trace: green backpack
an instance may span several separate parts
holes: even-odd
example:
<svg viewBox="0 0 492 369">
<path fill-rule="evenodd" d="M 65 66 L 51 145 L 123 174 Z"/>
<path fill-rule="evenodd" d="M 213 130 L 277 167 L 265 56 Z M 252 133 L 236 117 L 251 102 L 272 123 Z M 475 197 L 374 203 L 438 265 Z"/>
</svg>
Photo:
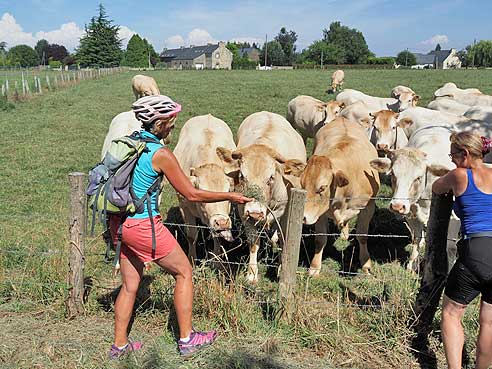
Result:
<svg viewBox="0 0 492 369">
<path fill-rule="evenodd" d="M 161 186 L 162 175 L 156 179 L 141 198 L 137 197 L 133 189 L 133 173 L 139 158 L 143 152 L 148 152 L 147 143 L 155 143 L 162 145 L 158 140 L 141 136 L 139 132 L 135 131 L 131 135 L 118 138 L 112 141 L 103 161 L 90 170 L 88 187 L 86 192 L 89 197 L 88 202 L 89 206 L 92 210 L 92 216 L 91 235 L 93 236 L 97 216 L 101 223 L 105 225 L 106 254 L 105 261 L 109 261 L 109 256 L 112 244 L 111 237 L 107 237 L 109 230 L 109 220 L 108 215 L 118 215 L 122 218 L 117 233 L 118 238 L 113 265 L 118 271 L 119 267 L 119 259 L 121 246 L 122 226 L 127 216 L 147 211 L 151 220 L 152 236 L 152 249 L 154 253 L 156 246 L 154 223 L 151 216 L 152 212 L 150 200 L 153 192 Z M 147 199 L 147 209 L 144 208 L 144 203 Z M 158 206 L 156 196 L 156 207 Z"/>
</svg>

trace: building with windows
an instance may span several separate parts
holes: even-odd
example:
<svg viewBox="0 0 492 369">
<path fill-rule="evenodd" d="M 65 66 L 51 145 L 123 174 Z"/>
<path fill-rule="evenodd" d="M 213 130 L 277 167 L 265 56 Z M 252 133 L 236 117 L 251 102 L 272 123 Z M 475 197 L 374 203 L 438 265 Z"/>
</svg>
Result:
<svg viewBox="0 0 492 369">
<path fill-rule="evenodd" d="M 231 69 L 233 56 L 231 51 L 227 49 L 224 42 L 220 42 L 217 44 L 209 44 L 202 46 L 197 46 L 183 47 L 176 49 L 164 49 L 160 56 L 161 61 L 166 63 L 167 67 L 173 69 Z"/>
<path fill-rule="evenodd" d="M 415 53 L 417 63 L 411 68 L 418 69 L 431 68 L 440 69 L 444 69 L 461 68 L 461 62 L 458 56 L 456 49 L 453 48 L 448 50 L 433 50 L 427 54 L 423 54 Z"/>
</svg>

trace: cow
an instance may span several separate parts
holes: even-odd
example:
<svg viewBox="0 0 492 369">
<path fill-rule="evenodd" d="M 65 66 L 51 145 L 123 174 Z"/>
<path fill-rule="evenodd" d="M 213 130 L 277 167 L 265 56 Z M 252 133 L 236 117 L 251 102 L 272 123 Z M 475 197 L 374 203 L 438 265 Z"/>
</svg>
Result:
<svg viewBox="0 0 492 369">
<path fill-rule="evenodd" d="M 492 96 L 483 94 L 480 90 L 472 88 L 473 89 L 461 89 L 457 87 L 454 83 L 448 83 L 434 92 L 434 97 L 446 97 L 451 98 L 455 100 L 460 103 L 471 106 L 492 106 Z"/>
<path fill-rule="evenodd" d="M 308 225 L 315 224 L 315 232 L 319 235 L 315 235 L 315 254 L 310 264 L 309 275 L 316 276 L 320 273 L 323 249 L 327 240 L 328 222 L 331 218 L 341 231 L 341 238 L 347 240 L 349 236 L 349 220 L 357 216 L 357 238 L 360 246 L 359 259 L 363 272 L 368 273 L 371 268 L 371 261 L 367 248 L 367 234 L 370 221 L 375 210 L 374 196 L 378 193 L 380 183 L 378 173 L 368 164 L 371 160 L 377 158 L 377 151 L 369 141 L 365 130 L 340 116 L 320 129 L 316 136 L 316 147 L 304 170 L 295 174 L 300 174 L 301 187 L 307 191 L 306 203 L 304 213 L 304 223 Z"/>
<path fill-rule="evenodd" d="M 458 124 L 467 125 L 473 122 L 468 118 L 435 110 L 418 107 L 413 107 L 404 111 L 399 114 L 399 123 L 401 126 L 405 126 L 404 130 L 408 138 L 416 131 L 425 126 L 445 126 L 453 129 Z"/>
<path fill-rule="evenodd" d="M 456 115 L 461 116 L 471 107 L 467 105 L 462 104 L 455 100 L 450 98 L 444 97 L 440 97 L 442 98 L 437 98 L 429 103 L 427 106 L 428 109 L 437 110 L 442 112 Z"/>
<path fill-rule="evenodd" d="M 471 107 L 467 107 L 470 108 L 466 110 L 463 115 L 468 118 L 477 121 L 489 123 L 492 123 L 492 107 L 482 106 L 473 106 Z"/>
<path fill-rule="evenodd" d="M 369 129 L 372 124 L 372 119 L 371 114 L 372 112 L 366 104 L 362 101 L 358 101 L 344 107 L 340 113 L 340 117 L 341 116 L 352 122 L 356 122 L 357 123 L 364 128 Z"/>
<path fill-rule="evenodd" d="M 288 188 L 298 184 L 298 178 L 294 177 L 292 173 L 303 169 L 306 162 L 306 150 L 301 136 L 295 131 L 287 120 L 278 114 L 264 111 L 250 114 L 240 125 L 237 135 L 237 149 L 233 150 L 223 147 L 217 147 L 217 153 L 227 166 L 234 166 L 235 170 L 228 173 L 235 179 L 235 190 L 245 192 L 246 196 L 255 197 L 254 201 L 239 206 L 239 211 L 243 222 L 251 226 L 252 222 L 257 225 L 268 226 L 278 222 L 285 211 L 288 199 Z M 249 282 L 256 283 L 258 278 L 257 255 L 260 241 L 256 240 L 250 243 L 250 251 L 247 278 Z"/>
<path fill-rule="evenodd" d="M 379 152 L 385 152 L 392 149 L 398 149 L 406 146 L 408 142 L 408 139 L 403 129 L 408 127 L 413 122 L 406 120 L 399 121 L 399 113 L 396 113 L 390 110 L 382 110 L 374 113 L 369 113 L 372 119 L 372 123 L 370 136 L 370 140 Z"/>
<path fill-rule="evenodd" d="M 142 123 L 137 120 L 133 111 L 128 111 L 117 114 L 112 120 L 106 136 L 104 141 L 101 153 L 101 160 L 103 160 L 105 155 L 108 150 L 111 143 L 114 139 L 128 135 L 129 135 L 135 131 L 140 131 Z"/>
<path fill-rule="evenodd" d="M 340 89 L 341 89 L 344 82 L 344 71 L 342 70 L 338 70 L 334 71 L 331 77 L 331 92 L 334 93 Z"/>
<path fill-rule="evenodd" d="M 390 174 L 393 193 L 390 205 L 391 210 L 406 217 L 411 233 L 411 239 L 412 249 L 407 266 L 408 270 L 413 270 L 419 254 L 419 249 L 425 242 L 423 232 L 429 218 L 430 204 L 432 193 L 432 184 L 436 179 L 455 167 L 448 155 L 450 144 L 449 138 L 452 131 L 450 128 L 442 126 L 424 126 L 413 133 L 409 140 L 407 147 L 389 152 L 388 157 L 371 160 L 371 166 L 381 172 Z"/>
<path fill-rule="evenodd" d="M 406 86 L 398 85 L 391 90 L 391 97 L 398 99 L 401 94 L 406 93 L 407 93 L 415 95 L 417 94 L 410 88 Z"/>
<path fill-rule="evenodd" d="M 288 104 L 286 118 L 291 124 L 301 135 L 305 144 L 306 144 L 308 137 L 314 138 L 317 131 L 325 124 L 337 117 L 344 105 L 342 103 L 335 101 L 323 102 L 310 96 L 301 95 L 292 99 Z"/>
<path fill-rule="evenodd" d="M 143 75 L 135 75 L 132 79 L 132 89 L 136 100 L 144 96 L 156 95 L 160 95 L 160 91 L 155 80 L 152 77 Z"/>
<path fill-rule="evenodd" d="M 234 151 L 236 147 L 231 130 L 224 121 L 209 114 L 191 118 L 183 125 L 175 148 L 173 152 L 183 170 L 189 177 L 193 185 L 197 188 L 210 191 L 229 192 L 233 186 L 232 180 L 226 174 L 227 169 L 224 168 L 224 163 L 217 155 L 217 147 L 222 147 Z M 186 229 L 186 233 L 189 244 L 189 259 L 196 260 L 196 244 L 198 235 L 197 224 L 197 219 L 212 230 L 215 256 L 219 255 L 220 249 L 219 237 L 232 242 L 231 226 L 233 225 L 229 216 L 231 207 L 228 201 L 209 203 L 190 202 L 178 194 L 179 205 L 185 223 L 192 226 Z"/>
<path fill-rule="evenodd" d="M 371 111 L 376 111 L 388 109 L 396 112 L 400 112 L 410 107 L 416 106 L 420 97 L 411 93 L 401 93 L 398 98 L 384 98 L 371 96 L 356 90 L 349 89 L 345 89 L 337 95 L 336 100 L 343 103 L 347 106 L 358 101 L 363 101 Z"/>
</svg>

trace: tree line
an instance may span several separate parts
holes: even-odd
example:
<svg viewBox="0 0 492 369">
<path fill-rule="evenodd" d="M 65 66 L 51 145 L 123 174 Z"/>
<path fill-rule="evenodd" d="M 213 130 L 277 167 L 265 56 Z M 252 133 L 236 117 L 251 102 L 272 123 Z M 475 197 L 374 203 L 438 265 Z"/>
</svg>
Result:
<svg viewBox="0 0 492 369">
<path fill-rule="evenodd" d="M 321 38 L 311 43 L 307 48 L 298 53 L 296 44 L 298 37 L 296 32 L 282 27 L 279 32 L 271 41 L 265 42 L 261 48 L 256 44 L 228 42 L 227 47 L 233 54 L 232 69 L 243 69 L 254 68 L 257 63 L 264 65 L 288 66 L 296 64 L 314 65 L 333 64 L 398 64 L 406 66 L 414 65 L 417 61 L 415 55 L 407 50 L 402 51 L 395 57 L 377 57 L 370 51 L 364 36 L 359 30 L 343 25 L 338 21 L 334 21 L 329 27 L 322 30 Z M 40 65 L 49 65 L 53 67 L 74 64 L 91 67 L 111 67 L 115 66 L 150 67 L 159 63 L 159 56 L 149 42 L 137 34 L 133 35 L 127 44 L 126 51 L 122 47 L 122 41 L 118 36 L 119 28 L 108 16 L 103 5 L 100 3 L 98 14 L 90 19 L 89 24 L 85 26 L 85 34 L 81 37 L 79 45 L 71 55 L 64 45 L 51 44 L 44 40 L 39 40 L 34 48 L 27 45 L 17 45 L 7 50 L 7 43 L 0 41 L 0 66 L 19 66 L 26 67 Z M 484 40 L 468 46 L 458 54 L 463 66 L 485 67 L 492 66 L 492 40 Z M 251 47 L 257 50 L 260 60 L 251 60 L 243 50 Z"/>
</svg>

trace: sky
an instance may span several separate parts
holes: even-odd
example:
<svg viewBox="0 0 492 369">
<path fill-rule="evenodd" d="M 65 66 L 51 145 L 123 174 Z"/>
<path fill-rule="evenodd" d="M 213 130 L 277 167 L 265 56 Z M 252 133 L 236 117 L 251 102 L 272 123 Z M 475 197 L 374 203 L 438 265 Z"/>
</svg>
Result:
<svg viewBox="0 0 492 369">
<path fill-rule="evenodd" d="M 489 24 L 492 11 L 492 0 L 447 0 L 443 1 L 421 0 L 272 0 L 235 1 L 231 0 L 208 1 L 196 0 L 161 1 L 105 0 L 103 4 L 109 17 L 120 27 L 120 34 L 124 47 L 134 32 L 150 41 L 158 53 L 165 48 L 203 44 L 220 41 L 245 41 L 263 44 L 266 35 L 270 41 L 283 26 L 298 33 L 297 50 L 301 50 L 322 37 L 322 30 L 329 27 L 331 22 L 336 21 L 362 32 L 370 49 L 378 56 L 393 56 L 405 49 L 415 52 L 429 52 L 438 42 L 443 49 L 452 48 L 461 49 L 477 40 L 492 39 L 492 28 Z M 83 34 L 85 25 L 98 13 L 99 0 L 70 1 L 66 0 L 0 0 L 0 41 L 6 41 L 8 48 L 22 43 L 34 46 L 38 40 L 43 38 L 52 43 L 62 44 L 72 51 L 77 47 L 79 39 Z"/>
</svg>

